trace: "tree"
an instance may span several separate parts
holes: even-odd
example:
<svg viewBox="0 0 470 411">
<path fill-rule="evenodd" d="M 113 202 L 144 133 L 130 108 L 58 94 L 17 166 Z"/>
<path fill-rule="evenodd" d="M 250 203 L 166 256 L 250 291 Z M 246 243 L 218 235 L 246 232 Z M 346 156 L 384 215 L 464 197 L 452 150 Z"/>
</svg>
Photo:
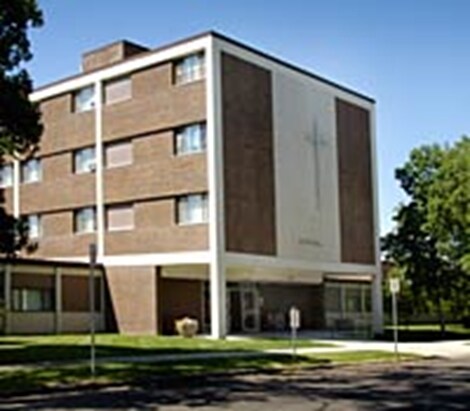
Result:
<svg viewBox="0 0 470 411">
<path fill-rule="evenodd" d="M 393 218 L 395 225 L 394 230 L 383 238 L 382 246 L 387 258 L 400 268 L 408 282 L 415 299 L 430 301 L 438 314 L 441 326 L 441 331 L 445 333 L 445 314 L 447 307 L 463 316 L 469 308 L 468 296 L 469 284 L 469 246 L 468 242 L 470 218 L 469 211 L 470 174 L 469 139 L 465 136 L 452 148 L 435 145 L 425 146 L 413 150 L 404 166 L 396 170 L 395 175 L 410 201 L 399 205 Z"/>
<path fill-rule="evenodd" d="M 24 64 L 32 58 L 30 43 L 27 34 L 29 28 L 42 26 L 43 21 L 42 14 L 35 0 L 0 0 L 0 167 L 5 160 L 14 158 L 19 159 L 27 157 L 37 148 L 42 131 L 42 126 L 40 122 L 40 113 L 37 106 L 29 101 L 29 95 L 32 90 L 32 82 Z M 4 209 L 0 207 L 0 254 L 12 255 L 26 244 L 25 238 L 26 228 L 24 222 L 18 221 L 6 213 Z M 0 198 L 1 203 L 4 198 Z"/>
</svg>

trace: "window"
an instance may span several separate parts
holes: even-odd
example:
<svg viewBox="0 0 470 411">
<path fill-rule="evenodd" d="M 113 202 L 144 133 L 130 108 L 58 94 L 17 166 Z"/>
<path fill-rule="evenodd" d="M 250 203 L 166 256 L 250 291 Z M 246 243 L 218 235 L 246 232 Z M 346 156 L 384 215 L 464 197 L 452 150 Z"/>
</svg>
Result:
<svg viewBox="0 0 470 411">
<path fill-rule="evenodd" d="M 174 80 L 175 84 L 183 84 L 194 81 L 199 80 L 204 78 L 205 72 L 205 66 L 204 55 L 205 54 L 201 53 L 190 55 L 180 60 L 175 63 L 174 74 Z"/>
<path fill-rule="evenodd" d="M 94 86 L 89 86 L 79 90 L 74 93 L 73 98 L 73 112 L 81 112 L 88 111 L 93 109 L 95 104 L 95 91 Z"/>
<path fill-rule="evenodd" d="M 132 205 L 121 205 L 117 206 L 110 206 L 107 210 L 107 215 L 106 213 L 107 221 L 107 227 L 108 231 L 130 230 L 134 228 L 134 210 Z"/>
<path fill-rule="evenodd" d="M 15 311 L 39 311 L 37 312 L 46 311 L 54 311 L 54 304 L 53 289 L 24 288 L 12 288 L 12 309 Z"/>
<path fill-rule="evenodd" d="M 13 184 L 13 168 L 12 164 L 5 164 L 7 165 L 0 166 L 0 188 L 4 188 L 11 187 Z"/>
<path fill-rule="evenodd" d="M 88 207 L 75 211 L 74 216 L 74 229 L 75 233 L 93 233 L 96 229 L 96 212 L 94 207 Z"/>
<path fill-rule="evenodd" d="M 133 150 L 132 141 L 127 141 L 109 145 L 105 149 L 105 162 L 107 168 L 111 168 L 125 166 L 133 163 Z"/>
<path fill-rule="evenodd" d="M 95 147 L 90 147 L 88 148 L 81 149 L 74 152 L 74 162 L 73 166 L 74 168 L 74 172 L 78 174 L 83 173 L 87 173 L 95 171 Z"/>
<path fill-rule="evenodd" d="M 358 313 L 362 312 L 361 293 L 361 288 L 356 286 L 352 286 L 345 289 L 346 294 L 345 295 L 345 311 L 349 313 Z"/>
<path fill-rule="evenodd" d="M 204 123 L 200 123 L 183 127 L 177 130 L 175 136 L 175 153 L 178 155 L 203 152 L 206 148 L 206 127 Z"/>
<path fill-rule="evenodd" d="M 27 216 L 28 234 L 28 235 L 30 239 L 37 239 L 41 237 L 42 230 L 41 229 L 41 219 L 39 215 L 37 214 L 34 214 Z"/>
<path fill-rule="evenodd" d="M 132 82 L 130 77 L 125 77 L 113 80 L 112 80 L 104 84 L 104 103 L 108 105 L 120 102 L 132 98 Z"/>
<path fill-rule="evenodd" d="M 203 223 L 208 221 L 208 198 L 207 194 L 195 194 L 191 195 L 183 196 L 177 199 L 177 220 L 178 224 L 192 224 Z"/>
<path fill-rule="evenodd" d="M 38 159 L 31 159 L 22 164 L 22 181 L 25 183 L 30 183 L 37 182 L 41 180 L 41 161 Z"/>
</svg>

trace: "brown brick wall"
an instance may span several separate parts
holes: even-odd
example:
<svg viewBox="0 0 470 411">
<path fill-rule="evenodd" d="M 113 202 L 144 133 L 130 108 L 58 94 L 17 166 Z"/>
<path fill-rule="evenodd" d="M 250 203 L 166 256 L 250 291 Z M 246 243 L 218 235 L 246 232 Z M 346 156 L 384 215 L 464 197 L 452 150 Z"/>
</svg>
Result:
<svg viewBox="0 0 470 411">
<path fill-rule="evenodd" d="M 88 72 L 97 69 L 105 67 L 123 60 L 131 56 L 148 50 L 147 48 L 125 41 L 119 41 L 86 53 L 82 57 L 82 68 L 84 72 Z"/>
<path fill-rule="evenodd" d="M 163 334 L 175 334 L 175 326 L 174 321 L 187 316 L 198 320 L 201 328 L 202 324 L 202 293 L 203 281 L 194 280 L 170 279 L 160 278 L 159 282 L 158 303 L 161 319 L 160 328 Z"/>
<path fill-rule="evenodd" d="M 172 78 L 172 63 L 167 63 L 158 66 L 140 71 L 132 75 L 132 99 L 104 107 L 103 116 L 104 123 L 103 128 L 104 141 L 108 141 L 122 137 L 142 134 L 173 127 L 188 123 L 204 120 L 206 116 L 205 93 L 205 81 L 200 81 L 179 86 L 173 85 Z"/>
<path fill-rule="evenodd" d="M 225 211 L 226 225 L 225 230 L 227 251 L 272 255 L 276 255 L 275 202 L 272 106 L 272 86 L 270 73 L 264 69 L 227 54 L 222 54 L 222 98 L 223 110 L 222 117 L 223 127 Z"/>
<path fill-rule="evenodd" d="M 94 144 L 95 136 L 95 115 L 93 111 L 77 113 L 72 112 L 72 92 L 66 94 L 51 98 L 40 103 L 40 107 L 42 114 L 42 121 L 44 125 L 44 132 L 41 138 L 40 145 L 40 155 L 45 155 L 61 151 L 73 149 Z"/>
<path fill-rule="evenodd" d="M 133 147 L 134 165 L 110 169 L 105 171 L 105 198 L 108 203 L 119 202 L 135 199 L 141 199 L 170 196 L 193 192 L 207 192 L 207 177 L 206 158 L 205 154 L 186 155 L 177 157 L 173 153 L 173 132 L 167 131 L 133 139 Z"/>
<path fill-rule="evenodd" d="M 42 181 L 37 183 L 25 184 L 20 184 L 20 192 L 21 212 L 27 214 L 37 212 L 52 211 L 77 208 L 87 206 L 93 204 L 95 199 L 95 173 L 78 174 L 74 174 L 72 164 L 73 156 L 71 152 L 48 157 L 42 159 Z"/>
<path fill-rule="evenodd" d="M 374 264 L 375 260 L 374 230 L 373 215 L 373 198 L 371 156 L 371 133 L 370 116 L 369 111 L 344 101 L 336 99 L 336 117 L 339 171 L 339 188 L 341 235 L 341 261 L 351 263 Z"/>
<path fill-rule="evenodd" d="M 73 229 L 73 214 L 71 210 L 62 212 L 46 214 L 42 215 L 42 221 L 43 235 L 37 244 L 37 249 L 30 255 L 35 258 L 48 257 L 63 257 L 84 256 L 88 255 L 89 244 L 96 241 L 96 234 L 74 234 Z"/>
<path fill-rule="evenodd" d="M 157 312 L 157 277 L 155 267 L 141 266 L 143 267 L 108 267 L 106 271 L 107 282 L 110 295 L 112 308 L 118 331 L 123 333 L 140 334 L 156 334 L 158 321 Z"/>
<path fill-rule="evenodd" d="M 135 203 L 134 208 L 134 216 L 135 226 L 134 230 L 114 232 L 107 232 L 105 238 L 105 246 L 106 254 L 147 253 L 188 251 L 208 250 L 208 224 L 184 225 L 180 226 L 175 221 L 175 199 L 167 199 L 154 201 Z"/>
</svg>

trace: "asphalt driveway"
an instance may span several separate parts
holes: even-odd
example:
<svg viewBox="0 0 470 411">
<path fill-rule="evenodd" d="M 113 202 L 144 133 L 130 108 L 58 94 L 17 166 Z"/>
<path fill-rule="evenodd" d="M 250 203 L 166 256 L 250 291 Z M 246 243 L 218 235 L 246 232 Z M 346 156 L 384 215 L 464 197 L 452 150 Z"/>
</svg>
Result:
<svg viewBox="0 0 470 411">
<path fill-rule="evenodd" d="M 0 410 L 10 409 L 147 409 L 168 411 L 191 410 L 254 410 L 258 411 L 289 410 L 293 411 L 328 410 L 468 410 L 470 405 L 470 360 L 449 361 L 445 360 L 427 360 L 404 364 L 369 364 L 319 368 L 286 374 L 278 373 L 265 373 L 237 375 L 217 375 L 179 379 L 160 379 L 150 380 L 139 386 L 121 386 L 102 388 L 95 390 L 76 390 L 9 398 L 0 401 Z"/>
</svg>

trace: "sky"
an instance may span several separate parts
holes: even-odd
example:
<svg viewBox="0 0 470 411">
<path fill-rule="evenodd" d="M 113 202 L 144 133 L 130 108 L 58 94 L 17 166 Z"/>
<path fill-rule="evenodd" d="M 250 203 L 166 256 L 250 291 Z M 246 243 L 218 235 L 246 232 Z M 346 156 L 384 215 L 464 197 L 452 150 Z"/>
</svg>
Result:
<svg viewBox="0 0 470 411">
<path fill-rule="evenodd" d="M 28 65 L 36 87 L 79 72 L 81 53 L 120 39 L 127 39 L 153 48 L 208 30 L 216 30 L 374 98 L 376 102 L 376 120 L 380 221 L 382 235 L 393 227 L 392 214 L 399 202 L 405 200 L 394 177 L 394 170 L 405 162 L 411 149 L 424 144 L 453 142 L 465 134 L 470 135 L 470 1 L 462 0 L 273 0 L 171 0 L 167 1 L 145 0 L 126 1 L 106 0 L 38 0 L 45 16 L 45 26 L 31 32 L 34 59 Z"/>
</svg>

